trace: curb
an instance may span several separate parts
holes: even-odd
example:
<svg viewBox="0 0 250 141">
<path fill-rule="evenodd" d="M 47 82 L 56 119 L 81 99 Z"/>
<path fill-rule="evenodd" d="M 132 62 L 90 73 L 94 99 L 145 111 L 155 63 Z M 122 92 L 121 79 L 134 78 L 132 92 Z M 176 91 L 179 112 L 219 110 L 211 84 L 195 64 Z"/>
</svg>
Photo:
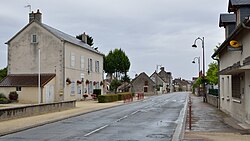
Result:
<svg viewBox="0 0 250 141">
<path fill-rule="evenodd" d="M 189 94 L 187 94 L 185 104 L 182 110 L 181 111 L 179 116 L 177 120 L 178 125 L 177 126 L 173 135 L 172 141 L 181 141 L 183 139 L 185 131 L 186 120 L 187 112 L 188 98 Z"/>
</svg>

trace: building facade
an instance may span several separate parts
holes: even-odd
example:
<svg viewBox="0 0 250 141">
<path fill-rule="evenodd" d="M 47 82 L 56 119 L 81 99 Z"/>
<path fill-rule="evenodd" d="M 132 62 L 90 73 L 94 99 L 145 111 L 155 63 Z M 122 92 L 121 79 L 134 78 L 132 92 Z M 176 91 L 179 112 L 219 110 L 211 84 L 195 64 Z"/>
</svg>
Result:
<svg viewBox="0 0 250 141">
<path fill-rule="evenodd" d="M 55 74 L 55 82 L 52 84 L 53 88 L 53 101 L 76 100 L 82 99 L 82 94 L 92 94 L 94 89 L 102 89 L 103 79 L 103 59 L 104 55 L 87 44 L 86 35 L 83 34 L 82 40 L 77 39 L 74 37 L 62 32 L 43 23 L 42 22 L 42 14 L 39 10 L 35 13 L 33 12 L 29 14 L 29 23 L 12 38 L 6 43 L 8 46 L 8 75 L 17 74 L 27 75 L 34 74 L 38 74 L 40 69 L 40 74 L 47 74 L 45 73 Z M 0 92 L 5 91 L 5 95 L 8 92 L 2 89 L 6 89 L 6 85 L 3 85 L 4 79 L 0 84 Z M 45 98 L 41 97 L 41 102 L 45 102 Z M 38 92 L 31 92 L 35 95 L 38 95 Z M 12 85 L 7 87 L 20 87 Z M 33 104 L 37 102 L 34 98 Z M 38 84 L 33 86 L 37 88 Z"/>
<path fill-rule="evenodd" d="M 231 116 L 240 121 L 250 123 L 250 61 L 250 22 L 249 18 L 250 14 L 250 1 L 245 1 L 229 0 L 228 10 L 229 14 L 221 14 L 219 26 L 225 28 L 225 40 L 218 49 L 212 56 L 212 58 L 219 58 L 219 69 L 220 99 L 220 109 Z"/>
</svg>

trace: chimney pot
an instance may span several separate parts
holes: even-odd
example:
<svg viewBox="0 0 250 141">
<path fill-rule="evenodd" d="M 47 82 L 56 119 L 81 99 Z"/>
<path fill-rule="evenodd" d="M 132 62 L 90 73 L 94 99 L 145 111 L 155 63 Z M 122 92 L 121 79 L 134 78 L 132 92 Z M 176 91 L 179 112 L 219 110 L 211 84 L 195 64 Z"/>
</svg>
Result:
<svg viewBox="0 0 250 141">
<path fill-rule="evenodd" d="M 40 13 L 39 8 L 35 14 L 33 11 L 30 13 L 29 14 L 29 22 L 31 22 L 35 20 L 39 22 L 42 22 L 42 13 Z"/>
</svg>

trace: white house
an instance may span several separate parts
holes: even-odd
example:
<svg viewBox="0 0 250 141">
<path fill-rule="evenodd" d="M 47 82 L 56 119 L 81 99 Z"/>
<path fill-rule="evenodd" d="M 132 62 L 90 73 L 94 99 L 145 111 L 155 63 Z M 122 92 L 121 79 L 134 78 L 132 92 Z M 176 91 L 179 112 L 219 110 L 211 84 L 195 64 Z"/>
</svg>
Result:
<svg viewBox="0 0 250 141">
<path fill-rule="evenodd" d="M 226 113 L 230 114 L 231 116 L 240 121 L 250 123 L 250 29 L 250 22 L 249 18 L 250 14 L 250 1 L 229 0 L 229 4 L 228 9 L 229 14 L 221 14 L 219 26 L 225 28 L 225 33 L 226 39 L 212 56 L 213 58 L 218 57 L 219 61 L 220 100 L 220 109 Z"/>
<path fill-rule="evenodd" d="M 95 49 L 86 44 L 86 35 L 83 34 L 82 40 L 76 39 L 76 38 L 58 30 L 43 23 L 42 22 L 42 14 L 38 9 L 36 13 L 33 12 L 29 14 L 29 23 L 15 35 L 6 43 L 8 46 L 8 75 L 0 84 L 0 92 L 8 95 L 10 91 L 16 90 L 19 94 L 19 102 L 30 103 L 51 102 L 80 99 L 82 98 L 82 94 L 92 94 L 94 89 L 99 89 L 103 90 L 102 86 L 103 82 L 103 59 L 104 55 Z M 46 83 L 41 83 L 41 94 L 38 93 L 38 82 L 32 81 L 33 84 L 26 85 L 22 85 L 23 82 L 29 81 L 27 76 L 33 76 L 39 74 L 39 63 L 40 65 L 40 69 L 41 79 L 44 79 L 44 74 L 50 74 L 54 78 L 46 80 Z M 26 80 L 21 83 L 13 83 L 16 79 L 13 77 L 20 75 Z M 27 91 L 27 87 L 32 87 L 34 91 Z M 35 95 L 33 99 L 28 98 L 30 95 Z M 12 80 L 8 78 L 12 76 Z M 47 98 L 49 94 L 51 98 Z M 47 83 L 50 85 L 46 87 Z"/>
</svg>

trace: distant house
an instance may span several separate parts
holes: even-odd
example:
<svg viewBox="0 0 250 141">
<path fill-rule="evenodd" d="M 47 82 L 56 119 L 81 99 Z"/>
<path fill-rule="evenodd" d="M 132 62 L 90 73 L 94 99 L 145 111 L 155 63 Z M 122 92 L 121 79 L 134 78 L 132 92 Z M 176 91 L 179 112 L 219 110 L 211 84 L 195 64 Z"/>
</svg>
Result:
<svg viewBox="0 0 250 141">
<path fill-rule="evenodd" d="M 240 121 L 250 123 L 250 91 L 249 87 L 250 81 L 250 23 L 250 0 L 229 0 L 228 10 L 229 14 L 221 14 L 220 17 L 219 26 L 225 28 L 225 40 L 220 46 L 217 50 L 212 56 L 212 58 L 219 58 L 219 79 L 220 93 L 219 97 L 220 105 L 220 109 L 226 113 L 230 114 L 231 116 Z"/>
<path fill-rule="evenodd" d="M 191 91 L 191 82 L 184 79 L 178 78 L 177 78 L 173 80 L 173 84 L 174 90 L 175 92 L 186 91 Z"/>
<path fill-rule="evenodd" d="M 36 13 L 33 12 L 29 14 L 29 23 L 15 35 L 6 43 L 8 46 L 8 76 L 4 80 L 0 82 L 0 91 L 6 95 L 8 95 L 10 91 L 17 91 L 20 97 L 21 102 L 28 103 L 41 103 L 80 99 L 82 99 L 82 94 L 92 94 L 94 89 L 103 89 L 101 85 L 103 84 L 103 54 L 86 44 L 87 40 L 86 36 L 84 33 L 81 40 L 76 39 L 76 38 L 47 25 L 42 22 L 42 14 L 38 9 Z M 40 63 L 41 83 L 41 96 L 38 92 L 38 83 L 34 76 L 38 76 L 39 68 Z M 21 77 L 23 80 L 17 83 L 13 83 L 17 80 L 20 80 Z M 51 74 L 48 79 L 46 74 Z M 30 81 L 31 77 L 34 81 Z"/>
<path fill-rule="evenodd" d="M 155 71 L 150 77 L 151 80 L 155 83 L 157 90 L 157 94 L 167 93 L 167 89 L 166 85 L 167 85 L 164 80 L 160 77 L 158 73 Z"/>
<path fill-rule="evenodd" d="M 164 81 L 165 86 L 163 86 L 163 89 L 167 91 L 168 92 L 172 92 L 173 91 L 171 86 L 172 86 L 173 83 L 172 82 L 173 79 L 172 74 L 171 72 L 166 72 L 164 67 L 161 67 L 160 70 L 159 74 L 158 72 L 159 75 Z"/>
<path fill-rule="evenodd" d="M 145 72 L 143 72 L 140 74 L 135 78 L 131 81 L 131 91 L 137 93 L 144 93 L 146 95 L 152 95 L 154 94 L 154 90 L 155 84 Z"/>
</svg>

